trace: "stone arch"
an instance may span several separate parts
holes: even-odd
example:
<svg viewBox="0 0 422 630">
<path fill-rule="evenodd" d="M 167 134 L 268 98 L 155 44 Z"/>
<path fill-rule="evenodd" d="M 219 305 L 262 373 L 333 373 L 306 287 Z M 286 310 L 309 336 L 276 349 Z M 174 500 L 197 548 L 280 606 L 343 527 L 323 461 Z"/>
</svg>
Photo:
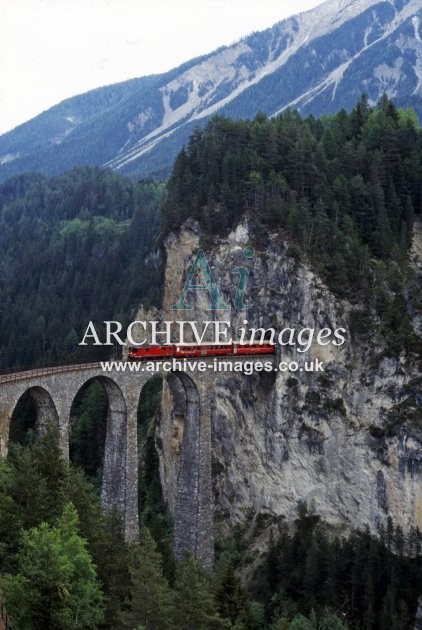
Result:
<svg viewBox="0 0 422 630">
<path fill-rule="evenodd" d="M 103 375 L 97 375 L 89 378 L 81 384 L 73 397 L 71 407 L 81 390 L 94 381 L 99 382 L 103 387 L 107 395 L 108 404 L 102 480 L 101 491 L 101 499 L 104 509 L 111 509 L 114 505 L 124 514 L 126 503 L 126 465 L 127 443 L 127 408 L 125 398 L 119 385 L 110 377 Z"/>
<path fill-rule="evenodd" d="M 160 461 L 156 430 L 157 426 L 156 421 L 161 406 L 163 387 L 163 379 L 160 372 L 152 375 L 144 381 L 138 384 L 137 401 L 135 410 L 136 416 L 136 441 L 138 449 L 135 471 L 138 482 L 138 488 L 137 505 L 139 518 L 141 516 L 150 490 L 153 489 L 153 495 L 158 501 L 158 505 L 162 505 L 163 494 L 162 477 L 160 470 Z M 158 491 L 157 480 L 160 490 L 161 497 L 158 499 Z M 151 433 L 151 422 L 154 427 Z"/>
<path fill-rule="evenodd" d="M 51 421 L 59 427 L 59 417 L 57 409 L 51 393 L 44 387 L 38 385 L 34 385 L 27 388 L 20 392 L 18 397 L 13 406 L 10 415 L 8 427 L 8 432 L 7 443 L 9 442 L 10 430 L 10 426 L 15 412 L 24 395 L 29 395 L 34 403 L 36 412 L 35 429 L 38 434 L 41 433 L 47 422 Z"/>
<path fill-rule="evenodd" d="M 106 391 L 108 402 L 108 409 L 102 485 L 102 504 L 108 509 L 115 505 L 125 516 L 125 535 L 128 540 L 136 538 L 139 530 L 138 513 L 138 460 L 137 437 L 137 408 L 143 386 L 152 374 L 145 373 L 116 373 L 109 375 L 100 372 L 98 366 L 89 366 L 85 371 L 78 366 L 76 370 L 56 373 L 47 371 L 32 381 L 13 379 L 9 385 L 5 380 L 0 401 L 0 454 L 7 454 L 8 423 L 17 402 L 24 392 L 31 389 L 37 404 L 39 422 L 41 427 L 45 419 L 52 416 L 59 423 L 61 446 L 64 456 L 68 457 L 70 413 L 72 404 L 81 389 L 92 380 L 100 382 Z M 175 371 L 170 374 L 164 374 L 166 380 L 178 383 L 184 405 L 181 417 L 182 432 L 180 448 L 180 457 L 172 511 L 174 515 L 174 547 L 177 558 L 190 549 L 204 566 L 211 566 L 213 559 L 213 507 L 211 481 L 211 405 L 214 379 L 207 376 Z M 162 450 L 160 459 L 165 459 L 166 453 Z M 167 481 L 160 469 L 162 480 Z"/>
</svg>

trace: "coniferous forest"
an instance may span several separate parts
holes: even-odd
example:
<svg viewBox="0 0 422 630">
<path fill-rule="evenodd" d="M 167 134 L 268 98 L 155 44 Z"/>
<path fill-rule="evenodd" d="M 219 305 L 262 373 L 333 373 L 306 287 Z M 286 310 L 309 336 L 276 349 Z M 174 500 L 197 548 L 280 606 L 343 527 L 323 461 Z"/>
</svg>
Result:
<svg viewBox="0 0 422 630">
<path fill-rule="evenodd" d="M 421 351 L 420 343 L 409 327 L 409 309 L 418 307 L 418 288 L 406 261 L 415 217 L 422 214 L 422 135 L 415 113 L 411 110 L 400 110 L 385 96 L 375 108 L 370 108 L 364 95 L 349 115 L 345 110 L 316 120 L 312 115 L 303 120 L 297 112 L 289 110 L 272 120 L 260 114 L 253 121 L 233 120 L 217 117 L 202 131 L 198 129 L 191 137 L 188 145 L 177 157 L 168 185 L 163 214 L 163 232 L 178 229 L 188 217 L 200 222 L 206 240 L 225 234 L 246 214 L 254 227 L 257 242 L 264 246 L 270 229 L 278 229 L 291 243 L 290 253 L 309 262 L 338 297 L 347 297 L 352 303 L 363 302 L 367 308 L 355 313 L 349 329 L 356 334 L 371 328 L 387 341 L 386 352 L 394 356 L 403 349 Z"/>
<path fill-rule="evenodd" d="M 133 181 L 108 171 L 84 167 L 50 178 L 37 174 L 18 175 L 0 185 L 0 218 L 3 274 L 0 279 L 1 329 L 0 368 L 24 367 L 61 360 L 78 360 L 78 345 L 91 318 L 97 325 L 114 317 L 125 324 L 139 303 L 160 305 L 163 263 L 161 252 L 162 240 L 169 231 L 178 229 L 189 217 L 200 222 L 204 241 L 225 234 L 247 213 L 253 226 L 257 244 L 263 246 L 269 229 L 277 229 L 291 241 L 291 254 L 308 260 L 337 296 L 368 305 L 367 312 L 359 311 L 349 327 L 357 333 L 368 328 L 371 317 L 381 320 L 378 329 L 381 337 L 389 337 L 389 353 L 419 347 L 409 325 L 409 309 L 416 308 L 417 288 L 406 261 L 415 217 L 420 216 L 422 201 L 422 133 L 413 110 L 399 110 L 385 97 L 376 108 L 370 108 L 363 96 L 350 115 L 344 111 L 316 120 L 311 116 L 302 121 L 298 113 L 290 110 L 272 120 L 259 114 L 254 121 L 236 121 L 216 116 L 204 130 L 195 130 L 187 146 L 178 156 L 167 186 L 150 181 Z"/>
<path fill-rule="evenodd" d="M 14 177 L 0 185 L 0 236 L 2 253 L 0 339 L 0 368 L 25 368 L 64 360 L 71 362 L 83 357 L 88 360 L 87 350 L 81 355 L 78 346 L 90 319 L 100 325 L 102 321 L 116 316 L 119 321 L 128 322 L 132 311 L 141 301 L 146 305 L 160 302 L 161 270 L 159 252 L 159 204 L 164 192 L 164 185 L 150 181 L 134 182 L 110 172 L 81 166 L 60 176 L 50 178 L 37 174 L 25 174 Z"/>
<path fill-rule="evenodd" d="M 0 185 L 2 272 L 0 279 L 0 367 L 19 369 L 52 363 L 104 358 L 115 351 L 89 356 L 78 347 L 89 319 L 98 324 L 110 318 L 127 323 L 139 304 L 160 306 L 164 259 L 163 240 L 191 219 L 200 223 L 203 245 L 225 236 L 246 214 L 258 249 L 264 248 L 270 230 L 289 242 L 291 255 L 310 264 L 337 296 L 359 306 L 348 324 L 356 339 L 370 334 L 384 344 L 385 355 L 416 354 L 421 346 L 410 325 L 419 289 L 408 260 L 414 222 L 420 216 L 422 204 L 422 132 L 413 110 L 399 110 L 385 97 L 373 109 L 363 96 L 353 110 L 317 119 L 289 110 L 271 120 L 259 114 L 252 122 L 216 117 L 202 130 L 196 130 L 176 160 L 168 183 L 130 180 L 110 171 L 83 167 L 49 178 L 35 173 L 16 176 Z M 404 630 L 413 628 L 418 599 L 422 591 L 422 539 L 419 530 L 403 531 L 389 520 L 376 539 L 367 531 L 337 531 L 300 503 L 293 526 L 264 514 L 247 514 L 245 522 L 216 537 L 216 569 L 208 575 L 190 555 L 177 564 L 172 554 L 172 518 L 162 496 L 154 424 L 163 386 L 157 376 L 143 390 L 138 411 L 140 540 L 129 544 L 124 540 L 122 516 L 116 511 L 104 512 L 99 501 L 108 399 L 100 383 L 90 382 L 76 398 L 73 409 L 74 423 L 70 440 L 70 465 L 61 458 L 57 430 L 52 424 L 40 438 L 35 435 L 35 412 L 32 401 L 23 397 L 12 419 L 9 456 L 0 462 L 0 592 L 13 630 L 93 628 L 132 630 L 200 630 L 228 628 L 239 630 Z M 250 550 L 265 531 L 265 546 L 258 562 Z"/>
<path fill-rule="evenodd" d="M 116 511 L 103 513 L 95 486 L 79 467 L 65 463 L 60 454 L 57 431 L 52 425 L 42 438 L 25 446 L 14 445 L 6 461 L 0 461 L 0 559 L 2 575 L 0 589 L 14 628 L 25 630 L 87 628 L 180 630 L 224 628 L 248 629 L 339 630 L 346 628 L 412 628 L 422 576 L 420 531 L 414 530 L 405 533 L 390 522 L 377 540 L 367 532 L 354 532 L 346 536 L 334 531 L 299 504 L 294 530 L 289 530 L 282 521 L 273 525 L 267 550 L 258 566 L 249 567 L 248 548 L 268 524 L 268 515 L 259 515 L 252 521 L 235 527 L 230 536 L 218 539 L 215 571 L 208 575 L 190 555 L 176 565 L 171 552 L 171 521 L 160 496 L 157 464 L 151 454 L 141 480 L 141 531 L 139 542 L 124 543 L 122 516 Z"/>
</svg>

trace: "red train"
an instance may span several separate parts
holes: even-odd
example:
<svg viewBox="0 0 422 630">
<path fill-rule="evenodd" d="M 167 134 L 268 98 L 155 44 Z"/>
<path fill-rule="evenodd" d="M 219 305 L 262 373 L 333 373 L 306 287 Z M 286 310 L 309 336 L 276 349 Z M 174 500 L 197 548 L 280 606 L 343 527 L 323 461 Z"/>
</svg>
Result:
<svg viewBox="0 0 422 630">
<path fill-rule="evenodd" d="M 241 344 L 240 343 L 220 344 L 180 345 L 175 344 L 159 346 L 131 347 L 128 348 L 128 360 L 134 360 L 153 359 L 173 357 L 178 358 L 217 356 L 248 355 L 271 355 L 275 353 L 275 345 L 268 342 L 261 343 Z"/>
</svg>

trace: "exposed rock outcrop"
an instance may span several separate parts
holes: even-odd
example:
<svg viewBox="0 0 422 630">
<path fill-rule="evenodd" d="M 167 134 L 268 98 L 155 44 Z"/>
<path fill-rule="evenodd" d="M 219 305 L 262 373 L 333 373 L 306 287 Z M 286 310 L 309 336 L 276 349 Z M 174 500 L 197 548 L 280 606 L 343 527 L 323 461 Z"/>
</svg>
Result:
<svg viewBox="0 0 422 630">
<path fill-rule="evenodd" d="M 412 526 L 422 528 L 422 393 L 421 374 L 415 357 L 376 358 L 377 347 L 365 347 L 351 339 L 348 331 L 344 346 L 312 344 L 308 352 L 301 352 L 289 346 L 279 348 L 279 360 L 304 362 L 318 359 L 324 363 L 324 372 L 287 372 L 243 374 L 219 374 L 216 383 L 212 416 L 213 430 L 213 478 L 216 514 L 226 522 L 242 521 L 251 511 L 285 517 L 288 521 L 295 518 L 298 501 L 305 501 L 328 523 L 361 528 L 368 526 L 374 533 L 389 516 L 406 530 Z M 288 245 L 279 234 L 271 235 L 265 248 L 246 259 L 243 248 L 251 244 L 248 226 L 245 221 L 224 240 L 204 249 L 224 299 L 232 309 L 210 313 L 208 292 L 194 291 L 189 298 L 196 308 L 190 311 L 175 311 L 170 308 L 179 299 L 189 265 L 200 245 L 201 234 L 193 222 L 167 240 L 165 288 L 162 320 L 229 320 L 234 331 L 247 319 L 249 326 L 302 329 L 348 328 L 351 306 L 346 300 L 338 300 L 307 265 L 297 261 Z M 183 402 L 177 389 L 170 384 L 165 387 L 158 433 L 164 496 L 174 508 L 183 424 Z M 250 307 L 242 312 L 232 308 L 241 266 L 250 270 L 245 301 Z"/>
</svg>

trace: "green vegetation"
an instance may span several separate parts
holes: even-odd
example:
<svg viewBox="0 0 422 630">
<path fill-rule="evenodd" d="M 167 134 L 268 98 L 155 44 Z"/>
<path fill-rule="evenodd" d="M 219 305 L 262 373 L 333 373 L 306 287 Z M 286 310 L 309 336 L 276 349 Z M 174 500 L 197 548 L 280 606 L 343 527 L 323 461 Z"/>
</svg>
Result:
<svg viewBox="0 0 422 630">
<path fill-rule="evenodd" d="M 99 382 L 94 380 L 79 392 L 72 406 L 71 417 L 76 419 L 71 429 L 69 445 L 70 457 L 73 464 L 81 467 L 88 478 L 92 481 L 99 491 L 101 486 L 101 482 L 108 410 L 108 399 L 104 388 Z"/>
<path fill-rule="evenodd" d="M 248 569 L 248 579 L 242 588 L 235 575 L 246 572 L 248 562 L 247 551 L 260 533 L 260 520 L 257 514 L 253 524 L 233 530 L 228 539 L 220 540 L 217 547 L 219 560 L 217 567 L 224 566 L 224 588 L 217 591 L 220 609 L 235 623 L 246 624 L 232 627 L 248 628 L 252 627 L 288 630 L 329 629 L 382 630 L 386 628 L 409 629 L 413 626 L 422 577 L 422 535 L 416 528 L 405 535 L 388 520 L 387 527 L 380 529 L 380 540 L 376 539 L 367 532 L 353 532 L 340 536 L 300 503 L 294 529 L 290 528 L 282 521 L 272 528 L 269 544 L 263 556 L 253 551 L 253 570 Z M 251 608 L 256 612 L 261 607 L 263 620 L 256 625 L 250 625 Z"/>
<path fill-rule="evenodd" d="M 164 575 L 161 555 L 149 531 L 142 527 L 139 541 L 128 544 L 124 541 L 122 519 L 116 511 L 103 512 L 93 488 L 78 469 L 65 463 L 60 454 L 57 429 L 50 424 L 45 434 L 29 446 L 12 445 L 8 459 L 0 462 L 0 596 L 5 605 L 14 627 L 24 630 L 82 628 L 137 628 L 144 622 L 147 629 L 174 628 L 211 628 L 210 621 L 217 623 L 217 627 L 226 627 L 218 613 L 212 576 L 206 574 L 192 557 L 188 557 L 177 567 L 176 576 L 170 583 Z"/>
<path fill-rule="evenodd" d="M 336 294 L 354 302 L 349 326 L 354 339 L 385 341 L 385 354 L 416 351 L 417 344 L 410 325 L 409 306 L 416 309 L 419 288 L 407 264 L 413 222 L 421 207 L 422 133 L 411 111 L 398 111 L 386 97 L 372 110 L 363 97 L 351 113 L 342 112 L 319 120 L 288 111 L 271 121 L 259 114 L 254 121 L 234 121 L 217 116 L 203 131 L 197 130 L 177 159 L 167 187 L 149 181 L 133 182 L 107 171 L 82 167 L 52 179 L 36 174 L 17 176 L 0 185 L 2 272 L 0 282 L 0 366 L 20 368 L 34 364 L 101 357 L 77 346 L 89 321 L 120 320 L 124 326 L 139 303 L 160 305 L 162 283 L 162 238 L 192 217 L 202 225 L 204 243 L 227 232 L 247 213 L 256 249 L 265 247 L 270 229 L 289 241 L 289 254 L 310 263 Z M 75 419 L 70 438 L 71 465 L 62 460 L 56 427 L 50 426 L 44 435 L 35 439 L 34 407 L 30 397 L 21 397 L 11 429 L 12 444 L 7 460 L 0 460 L 0 595 L 17 630 L 81 628 L 143 630 L 232 628 L 238 630 L 407 630 L 412 627 L 422 580 L 421 535 L 417 530 L 404 533 L 389 522 L 377 541 L 367 531 L 339 535 L 300 505 L 295 527 L 275 526 L 268 514 L 250 515 L 246 526 L 233 527 L 228 539 L 218 541 L 216 570 L 208 575 L 190 555 L 177 564 L 171 550 L 172 520 L 162 495 L 155 438 L 155 419 L 163 385 L 157 376 L 144 387 L 138 414 L 140 539 L 129 544 L 124 541 L 122 517 L 115 509 L 105 514 L 99 501 L 108 402 L 101 384 L 92 381 L 78 394 L 71 412 Z M 371 427 L 373 437 L 391 436 L 403 422 L 418 425 L 421 416 L 412 387 L 406 399 L 390 411 L 385 428 Z M 309 390 L 305 400 L 310 409 L 346 415 L 344 400 L 320 394 L 331 383 L 322 374 L 319 378 L 320 391 Z M 256 539 L 264 540 L 269 526 L 274 532 L 263 555 L 256 552 Z M 304 425 L 302 430 L 311 447 L 317 447 L 318 434 Z M 292 397 L 297 394 L 298 380 L 291 376 L 286 382 Z"/>
<path fill-rule="evenodd" d="M 0 461 L 0 572 L 2 576 L 0 589 L 10 615 L 16 619 L 16 627 L 24 629 L 109 627 L 98 625 L 104 616 L 113 619 L 117 613 L 128 582 L 126 555 L 121 517 L 115 513 L 104 514 L 92 487 L 78 470 L 67 465 L 62 458 L 58 443 L 58 431 L 51 425 L 45 434 L 29 446 L 12 445 L 8 459 Z M 80 614 L 78 625 L 75 620 L 77 609 Z M 21 589 L 25 589 L 25 597 L 19 595 Z"/>
<path fill-rule="evenodd" d="M 339 536 L 301 505 L 293 532 L 280 523 L 263 555 L 255 556 L 254 541 L 273 523 L 269 515 L 259 515 L 244 526 L 234 528 L 229 539 L 218 541 L 216 566 L 213 574 L 206 573 L 190 555 L 177 565 L 170 551 L 171 524 L 163 519 L 163 505 L 158 500 L 158 471 L 147 448 L 142 465 L 148 473 L 143 476 L 145 504 L 140 516 L 152 529 L 142 526 L 139 540 L 129 544 L 124 541 L 122 520 L 117 511 L 103 512 L 95 489 L 78 468 L 65 464 L 60 454 L 57 429 L 51 424 L 44 435 L 27 446 L 12 445 L 8 459 L 0 461 L 0 595 L 15 626 L 24 630 L 80 628 L 166 630 L 234 628 L 238 630 L 314 629 L 339 630 L 343 628 L 378 630 L 388 627 L 403 630 L 412 628 L 422 575 L 422 538 L 416 529 L 405 534 L 390 521 L 377 540 L 365 532 L 353 532 L 347 536 Z M 158 401 L 161 383 L 153 381 L 148 395 Z M 154 410 L 152 402 L 146 417 Z"/>
<path fill-rule="evenodd" d="M 156 374 L 146 383 L 141 393 L 138 409 L 138 449 L 140 460 L 138 483 L 139 495 L 139 508 L 140 524 L 150 531 L 157 545 L 158 550 L 162 556 L 165 575 L 170 579 L 174 578 L 175 565 L 172 549 L 173 527 L 173 520 L 166 503 L 163 497 L 160 476 L 158 452 L 155 445 L 156 433 L 156 415 L 161 399 L 163 383 L 161 374 Z"/>
<path fill-rule="evenodd" d="M 293 615 L 298 612 L 312 616 L 312 610 L 320 618 L 328 606 L 349 628 L 408 628 L 412 626 L 422 576 L 421 553 L 421 535 L 417 530 L 409 532 L 406 541 L 400 528 L 394 529 L 390 521 L 386 531 L 381 529 L 380 540 L 373 539 L 368 532 L 356 532 L 347 537 L 334 535 L 317 517 L 300 508 L 295 532 L 293 536 L 281 525 L 278 539 L 271 541 L 260 589 L 264 596 L 268 608 L 276 618 Z M 321 626 L 309 625 L 303 628 L 326 627 L 321 621 Z M 328 628 L 341 627 L 338 620 Z M 405 552 L 413 557 L 405 558 Z"/>
<path fill-rule="evenodd" d="M 335 287 L 340 291 L 357 280 L 361 287 L 369 257 L 390 261 L 406 251 L 410 243 L 414 213 L 420 211 L 420 179 L 422 172 L 422 135 L 416 119 L 407 112 L 399 112 L 386 97 L 372 110 L 363 96 L 350 115 L 343 110 L 337 114 L 317 120 L 311 116 L 304 120 L 295 112 L 289 110 L 274 119 L 268 119 L 260 113 L 253 121 L 236 121 L 216 116 L 203 131 L 197 129 L 190 139 L 188 146 L 178 156 L 169 182 L 164 214 L 165 230 L 177 229 L 188 218 L 197 218 L 206 233 L 224 234 L 238 222 L 246 211 L 259 222 L 282 227 L 327 277 L 335 269 Z"/>
<path fill-rule="evenodd" d="M 418 406 L 414 395 L 412 395 L 396 405 L 388 412 L 386 424 L 382 427 L 380 427 L 373 425 L 370 427 L 370 431 L 373 436 L 379 438 L 386 436 L 391 437 L 396 434 L 399 428 L 404 424 L 416 427 L 421 426 L 422 420 L 422 408 Z"/>
<path fill-rule="evenodd" d="M 120 627 L 131 629 L 139 626 L 157 628 L 172 628 L 172 595 L 169 585 L 163 573 L 161 557 L 156 548 L 156 543 L 146 527 L 141 529 L 139 540 L 129 546 L 130 581 L 129 592 L 120 617 Z"/>
<path fill-rule="evenodd" d="M 146 181 L 136 183 L 108 171 L 80 167 L 58 177 L 48 178 L 37 174 L 17 176 L 0 185 L 0 241 L 2 252 L 2 272 L 0 282 L 0 368 L 18 368 L 57 361 L 109 357 L 109 348 L 101 355 L 98 348 L 91 356 L 92 348 L 78 347 L 90 319 L 98 326 L 105 320 L 116 318 L 124 324 L 130 320 L 131 311 L 142 301 L 146 305 L 159 303 L 161 296 L 161 267 L 158 237 L 160 200 L 164 190 L 164 186 Z"/>
<path fill-rule="evenodd" d="M 114 349 L 78 347 L 90 319 L 99 327 L 102 321 L 114 318 L 126 324 L 138 303 L 160 305 L 162 281 L 162 236 L 182 225 L 189 217 L 200 221 L 205 241 L 226 233 L 247 213 L 257 247 L 264 247 L 269 230 L 277 230 L 290 241 L 290 253 L 307 260 L 336 294 L 357 303 L 349 321 L 352 335 L 365 338 L 375 330 L 390 356 L 418 347 L 410 325 L 408 311 L 419 303 L 417 283 L 406 263 L 414 217 L 421 212 L 422 133 L 411 111 L 397 109 L 386 97 L 372 110 L 363 97 L 349 115 L 345 111 L 317 120 L 310 116 L 303 121 L 296 112 L 288 111 L 271 120 L 260 114 L 252 121 L 236 121 L 216 116 L 204 130 L 196 130 L 176 161 L 167 186 L 149 181 L 135 182 L 108 171 L 83 166 L 51 179 L 35 173 L 13 177 L 0 185 L 0 242 L 2 249 L 2 273 L 0 281 L 0 368 L 19 368 L 59 361 L 109 357 Z"/>
<path fill-rule="evenodd" d="M 53 628 L 60 630 L 91 627 L 100 623 L 103 617 L 102 594 L 96 575 L 96 571 L 86 547 L 86 541 L 77 534 L 78 515 L 74 507 L 70 502 L 65 507 L 56 527 L 52 527 L 44 522 L 28 531 L 22 533 L 20 545 L 17 555 L 17 575 L 5 575 L 0 583 L 0 587 L 8 606 L 8 613 L 17 627 L 26 630 Z"/>
<path fill-rule="evenodd" d="M 11 443 L 24 445 L 31 444 L 35 437 L 36 425 L 36 404 L 30 392 L 26 392 L 21 397 L 15 409 L 10 423 L 9 432 L 9 440 Z"/>
<path fill-rule="evenodd" d="M 387 353 L 395 355 L 404 348 L 415 349 L 417 342 L 409 324 L 408 301 L 417 302 L 417 286 L 407 265 L 407 252 L 411 242 L 414 216 L 421 213 L 422 133 L 412 112 L 398 110 L 385 96 L 375 108 L 370 107 L 363 96 L 350 115 L 342 109 L 338 114 L 317 120 L 311 116 L 302 121 L 298 113 L 290 110 L 271 120 L 260 114 L 252 121 L 232 120 L 222 117 L 215 117 L 204 130 L 196 130 L 176 160 L 169 182 L 163 215 L 164 232 L 178 229 L 189 217 L 199 221 L 206 241 L 225 234 L 247 213 L 258 245 L 264 246 L 270 229 L 277 230 L 294 245 L 290 249 L 310 262 L 336 295 L 367 305 L 365 312 L 355 311 L 351 327 L 354 335 L 364 335 L 375 329 L 378 319 L 378 340 L 387 342 Z"/>
</svg>

